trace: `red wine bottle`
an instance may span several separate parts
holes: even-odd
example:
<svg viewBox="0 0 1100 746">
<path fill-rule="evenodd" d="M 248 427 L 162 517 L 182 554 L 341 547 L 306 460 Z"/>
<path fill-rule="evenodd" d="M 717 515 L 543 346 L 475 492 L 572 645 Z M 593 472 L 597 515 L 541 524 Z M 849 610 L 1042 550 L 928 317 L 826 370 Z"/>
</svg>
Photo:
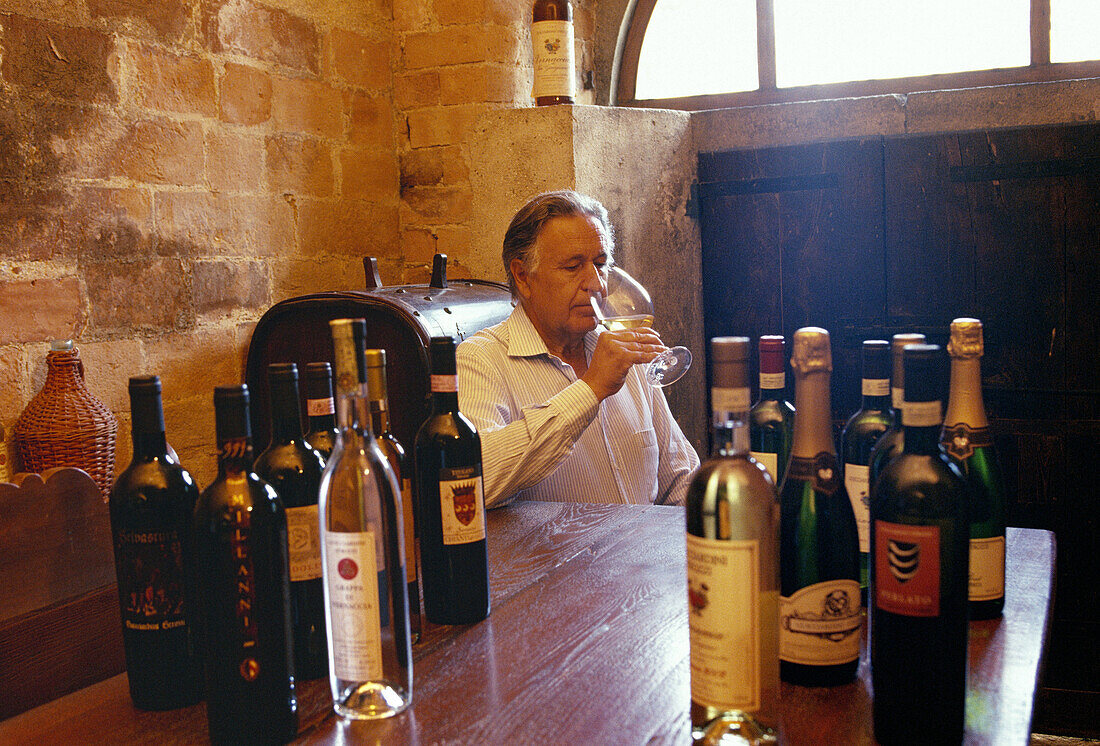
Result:
<svg viewBox="0 0 1100 746">
<path fill-rule="evenodd" d="M 322 578 L 318 497 L 324 461 L 303 436 L 299 395 L 297 366 L 293 363 L 271 363 L 268 368 L 271 424 L 271 443 L 255 460 L 254 469 L 258 476 L 273 487 L 282 500 L 286 513 L 290 575 L 291 607 L 295 657 L 295 673 L 298 680 L 310 680 L 326 676 L 328 667 Z"/>
<path fill-rule="evenodd" d="M 904 354 L 903 451 L 886 465 L 874 487 L 871 501 L 872 543 L 870 629 L 874 732 L 880 744 L 961 744 L 964 733 L 968 631 L 968 561 L 969 555 L 968 488 L 959 470 L 939 448 L 945 361 L 941 347 L 934 345 L 908 345 Z"/>
<path fill-rule="evenodd" d="M 308 424 L 307 441 L 321 456 L 326 462 L 332 452 L 338 433 L 335 414 L 335 402 L 333 394 L 332 368 L 329 362 L 312 362 L 306 364 L 304 374 Z"/>
<path fill-rule="evenodd" d="M 171 456 L 166 442 L 160 378 L 154 375 L 129 378 L 132 423 L 133 459 L 114 484 L 110 494 L 109 506 L 129 689 L 135 707 L 146 710 L 164 710 L 193 705 L 202 698 L 202 662 L 197 639 L 197 599 L 189 585 L 193 571 L 192 513 L 200 491 L 188 472 Z"/>
<path fill-rule="evenodd" d="M 759 374 L 760 392 L 759 397 L 750 412 L 751 457 L 765 465 L 778 488 L 782 485 L 790 457 L 795 413 L 795 408 L 788 399 L 785 356 L 785 338 L 780 335 L 765 335 L 759 338 Z"/>
<path fill-rule="evenodd" d="M 573 11 L 570 0 L 534 0 L 531 33 L 534 69 L 534 84 L 533 95 L 538 106 L 558 104 L 572 104 L 575 100 L 574 38 Z"/>
<path fill-rule="evenodd" d="M 277 492 L 251 470 L 254 459 L 249 414 L 249 393 L 246 385 L 215 387 L 214 400 L 219 463 L 217 479 L 202 494 L 194 509 L 198 588 L 201 596 L 209 737 L 213 743 L 284 743 L 296 737 L 298 718 L 291 619 L 286 513 Z"/>
<path fill-rule="evenodd" d="M 429 347 L 433 412 L 419 429 L 414 448 L 416 480 L 414 485 L 417 495 L 425 613 L 429 621 L 438 624 L 470 624 L 486 618 L 490 612 L 485 506 L 482 479 L 480 438 L 472 423 L 459 411 L 454 339 L 450 337 L 432 337 Z"/>
</svg>

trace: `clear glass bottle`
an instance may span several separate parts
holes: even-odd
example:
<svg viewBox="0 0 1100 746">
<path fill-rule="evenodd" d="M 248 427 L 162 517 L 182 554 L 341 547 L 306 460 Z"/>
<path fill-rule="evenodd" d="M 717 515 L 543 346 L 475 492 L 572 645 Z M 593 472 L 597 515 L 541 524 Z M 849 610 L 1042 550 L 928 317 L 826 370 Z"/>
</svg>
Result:
<svg viewBox="0 0 1100 746">
<path fill-rule="evenodd" d="M 879 436 L 872 450 L 869 467 L 869 483 L 872 488 L 883 468 L 891 459 L 903 450 L 903 433 L 901 412 L 904 405 L 904 348 L 911 344 L 924 344 L 926 340 L 925 335 L 917 333 L 900 333 L 893 335 L 891 342 L 892 369 L 891 382 L 891 423 L 887 430 Z"/>
<path fill-rule="evenodd" d="M 692 736 L 716 744 L 724 737 L 748 744 L 775 743 L 779 719 L 780 697 L 778 639 L 779 553 L 779 511 L 775 484 L 765 468 L 749 455 L 748 413 L 751 401 L 748 380 L 749 339 L 743 336 L 711 339 L 712 379 L 711 393 L 714 433 L 712 452 L 693 477 L 686 501 Z"/>
<path fill-rule="evenodd" d="M 787 387 L 785 352 L 785 338 L 781 335 L 764 335 L 758 340 L 760 396 L 750 411 L 750 426 L 751 456 L 766 467 L 778 487 L 782 486 L 790 456 L 793 434 L 795 407 L 790 403 Z"/>
<path fill-rule="evenodd" d="M 375 719 L 391 717 L 405 710 L 412 702 L 413 690 L 411 640 L 403 542 L 401 497 L 395 477 L 373 434 L 366 394 L 365 322 L 364 318 L 331 320 L 336 378 L 339 437 L 323 474 L 320 492 L 320 519 L 322 530 L 322 557 L 329 649 L 329 675 L 335 712 L 347 719 Z"/>
</svg>

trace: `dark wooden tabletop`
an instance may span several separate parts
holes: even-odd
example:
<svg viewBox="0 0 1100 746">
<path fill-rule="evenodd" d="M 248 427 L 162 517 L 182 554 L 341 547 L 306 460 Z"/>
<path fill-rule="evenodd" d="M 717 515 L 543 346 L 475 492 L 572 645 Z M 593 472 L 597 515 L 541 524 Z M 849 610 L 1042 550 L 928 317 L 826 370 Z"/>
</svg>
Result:
<svg viewBox="0 0 1100 746">
<path fill-rule="evenodd" d="M 688 743 L 689 676 L 683 509 L 674 507 L 520 503 L 489 513 L 489 544 L 493 609 L 489 619 L 469 627 L 428 627 L 414 650 L 414 706 L 404 714 L 388 721 L 345 724 L 332 714 L 327 679 L 300 683 L 301 743 L 383 743 L 636 744 Z M 1054 553 L 1053 534 L 1040 530 L 1008 529 L 1008 596 L 1003 619 L 971 623 L 966 743 L 1027 745 L 1034 697 L 1051 606 Z M 140 712 L 131 706 L 124 673 L 0 723 L 0 743 L 192 743 L 206 740 L 204 705 L 163 713 Z M 870 676 L 865 650 L 858 682 L 829 690 L 783 685 L 782 741 L 788 743 L 872 744 Z"/>
</svg>

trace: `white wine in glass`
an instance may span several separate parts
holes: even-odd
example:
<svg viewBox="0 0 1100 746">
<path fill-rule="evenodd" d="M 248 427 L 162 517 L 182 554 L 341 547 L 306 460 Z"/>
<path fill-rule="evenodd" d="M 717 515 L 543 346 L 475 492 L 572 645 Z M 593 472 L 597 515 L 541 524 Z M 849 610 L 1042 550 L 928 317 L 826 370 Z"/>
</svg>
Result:
<svg viewBox="0 0 1100 746">
<path fill-rule="evenodd" d="M 654 319 L 654 308 L 649 294 L 644 287 L 626 272 L 617 266 L 611 266 L 607 271 L 606 285 L 607 289 L 603 296 L 592 296 L 591 302 L 599 324 L 612 331 L 652 326 Z M 691 367 L 692 355 L 686 347 L 678 346 L 667 349 L 647 364 L 645 370 L 646 380 L 653 386 L 663 387 L 675 382 Z"/>
</svg>

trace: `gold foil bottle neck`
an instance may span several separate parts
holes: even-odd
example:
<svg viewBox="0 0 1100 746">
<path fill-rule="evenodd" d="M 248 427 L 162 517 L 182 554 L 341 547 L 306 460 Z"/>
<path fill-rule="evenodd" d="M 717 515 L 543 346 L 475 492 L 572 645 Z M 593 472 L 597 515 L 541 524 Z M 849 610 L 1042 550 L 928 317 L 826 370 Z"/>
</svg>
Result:
<svg viewBox="0 0 1100 746">
<path fill-rule="evenodd" d="M 748 364 L 751 341 L 748 337 L 716 337 L 711 339 L 712 375 L 712 386 L 722 388 L 748 388 Z"/>
<path fill-rule="evenodd" d="M 817 327 L 805 327 L 796 331 L 793 338 L 793 347 L 791 363 L 793 369 L 796 373 L 803 374 L 820 371 L 831 372 L 832 368 L 831 348 L 829 334 L 827 330 Z"/>
<path fill-rule="evenodd" d="M 367 370 L 367 382 L 368 398 L 372 400 L 380 400 L 386 398 L 387 383 L 386 378 L 386 354 L 384 349 L 366 349 L 365 354 L 365 362 Z"/>
<path fill-rule="evenodd" d="M 954 358 L 977 358 L 982 356 L 984 352 L 984 344 L 982 324 L 980 320 L 972 318 L 957 318 L 950 324 L 950 339 L 947 350 L 950 356 Z"/>
</svg>

